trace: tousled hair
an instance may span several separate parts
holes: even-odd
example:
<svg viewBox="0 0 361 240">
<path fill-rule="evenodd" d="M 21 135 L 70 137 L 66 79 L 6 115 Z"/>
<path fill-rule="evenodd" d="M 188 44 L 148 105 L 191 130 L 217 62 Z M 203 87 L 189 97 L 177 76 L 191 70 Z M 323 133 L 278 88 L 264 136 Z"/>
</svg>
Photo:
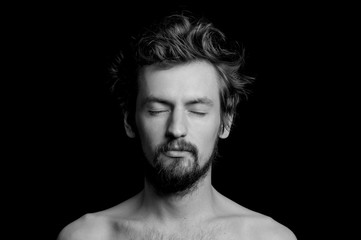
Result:
<svg viewBox="0 0 361 240">
<path fill-rule="evenodd" d="M 143 66 L 156 64 L 162 67 L 169 67 L 194 61 L 206 61 L 214 66 L 219 75 L 219 88 L 221 107 L 221 121 L 223 129 L 225 128 L 230 129 L 229 120 L 236 115 L 236 108 L 242 97 L 247 97 L 246 85 L 251 82 L 251 78 L 240 73 L 241 68 L 244 64 L 244 52 L 236 42 L 226 39 L 225 35 L 210 22 L 204 18 L 198 18 L 181 14 L 168 16 L 159 23 L 153 25 L 136 38 L 134 38 L 130 48 L 126 49 L 120 54 L 110 70 L 113 77 L 112 91 L 118 100 L 124 114 L 127 114 L 129 123 L 134 124 L 135 110 L 135 106 L 138 88 L 138 77 L 139 71 Z"/>
</svg>

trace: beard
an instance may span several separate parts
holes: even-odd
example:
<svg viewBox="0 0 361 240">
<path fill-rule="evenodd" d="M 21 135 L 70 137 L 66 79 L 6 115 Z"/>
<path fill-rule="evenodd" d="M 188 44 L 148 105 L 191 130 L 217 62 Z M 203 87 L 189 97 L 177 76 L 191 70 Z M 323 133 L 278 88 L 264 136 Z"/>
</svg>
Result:
<svg viewBox="0 0 361 240">
<path fill-rule="evenodd" d="M 199 161 L 198 150 L 196 146 L 184 140 L 174 140 L 157 147 L 155 151 L 154 158 L 151 165 L 146 159 L 144 162 L 145 177 L 148 183 L 150 183 L 159 196 L 184 196 L 195 190 L 199 182 L 206 176 L 210 169 L 213 161 L 216 157 L 218 153 L 217 148 L 217 141 L 215 142 L 212 153 L 204 165 L 201 168 Z M 180 151 L 188 153 L 183 157 L 169 159 L 165 153 L 169 151 Z"/>
</svg>

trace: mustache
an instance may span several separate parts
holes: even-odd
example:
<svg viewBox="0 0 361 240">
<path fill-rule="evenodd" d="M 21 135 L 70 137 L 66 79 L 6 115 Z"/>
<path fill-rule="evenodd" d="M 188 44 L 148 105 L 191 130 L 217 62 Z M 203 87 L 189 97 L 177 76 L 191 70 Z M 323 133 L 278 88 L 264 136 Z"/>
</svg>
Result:
<svg viewBox="0 0 361 240">
<path fill-rule="evenodd" d="M 184 140 L 175 140 L 161 145 L 157 147 L 156 153 L 158 153 L 155 155 L 169 151 L 186 151 L 190 152 L 196 159 L 198 156 L 198 151 L 197 147 L 193 144 Z"/>
</svg>

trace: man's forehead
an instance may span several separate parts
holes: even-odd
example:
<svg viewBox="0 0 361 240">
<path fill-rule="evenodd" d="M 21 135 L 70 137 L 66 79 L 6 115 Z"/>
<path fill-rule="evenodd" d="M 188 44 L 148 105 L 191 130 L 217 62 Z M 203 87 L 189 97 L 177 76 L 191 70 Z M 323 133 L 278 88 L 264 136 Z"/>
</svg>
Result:
<svg viewBox="0 0 361 240">
<path fill-rule="evenodd" d="M 139 81 L 139 93 L 143 101 L 151 102 L 148 100 L 163 100 L 182 99 L 183 102 L 195 102 L 204 103 L 210 105 L 209 103 L 218 101 L 219 97 L 218 74 L 213 66 L 213 65 L 204 61 L 202 62 L 193 62 L 166 68 L 160 67 L 156 65 L 152 65 L 144 67 L 138 81 Z"/>
<path fill-rule="evenodd" d="M 197 87 L 205 88 L 210 87 L 218 87 L 218 80 L 219 76 L 218 73 L 213 65 L 205 61 L 195 61 L 191 62 L 182 64 L 174 65 L 166 67 L 158 64 L 144 66 L 140 71 L 138 81 L 140 87 L 153 87 L 160 88 L 175 87 L 187 87 L 191 90 Z"/>
</svg>

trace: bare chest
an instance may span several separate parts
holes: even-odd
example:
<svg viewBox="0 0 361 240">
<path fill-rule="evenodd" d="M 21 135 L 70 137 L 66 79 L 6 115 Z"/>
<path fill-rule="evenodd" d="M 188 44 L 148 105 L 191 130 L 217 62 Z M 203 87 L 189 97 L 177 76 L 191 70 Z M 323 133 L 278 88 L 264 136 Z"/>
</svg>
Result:
<svg viewBox="0 0 361 240">
<path fill-rule="evenodd" d="M 160 231 L 153 231 L 145 233 L 140 233 L 122 234 L 122 236 L 117 236 L 119 237 L 114 238 L 114 240 L 235 240 L 238 238 L 236 238 L 230 234 L 223 234 L 206 232 L 196 233 L 173 233 L 173 234 L 158 232 Z"/>
<path fill-rule="evenodd" d="M 115 235 L 113 240 L 239 240 L 244 238 L 237 237 L 235 233 L 226 227 L 222 226 L 223 227 L 218 226 L 216 227 L 211 227 L 190 229 L 181 229 L 177 231 L 172 232 L 165 230 L 161 230 L 154 228 L 149 228 L 145 227 L 140 229 L 138 228 L 129 228 L 125 231 L 122 231 Z"/>
</svg>

